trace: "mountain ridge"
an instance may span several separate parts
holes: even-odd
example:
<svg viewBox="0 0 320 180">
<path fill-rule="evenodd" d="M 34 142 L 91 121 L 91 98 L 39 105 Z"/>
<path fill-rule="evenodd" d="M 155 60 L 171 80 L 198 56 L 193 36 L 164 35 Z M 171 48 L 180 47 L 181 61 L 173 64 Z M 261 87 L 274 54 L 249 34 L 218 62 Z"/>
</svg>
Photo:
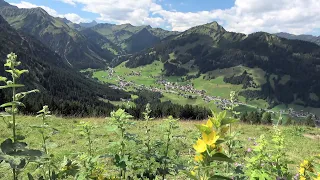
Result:
<svg viewBox="0 0 320 180">
<path fill-rule="evenodd" d="M 23 82 L 28 90 L 36 88 L 40 90 L 42 93 L 33 94 L 25 99 L 24 102 L 26 105 L 27 109 L 23 109 L 23 112 L 34 113 L 41 109 L 43 105 L 49 105 L 53 112 L 58 114 L 83 116 L 94 115 L 106 115 L 113 109 L 114 105 L 100 101 L 99 98 L 115 100 L 120 100 L 120 98 L 128 98 L 127 94 L 118 90 L 114 90 L 105 85 L 100 84 L 90 79 L 86 78 L 74 69 L 70 68 L 60 56 L 53 52 L 39 41 L 21 31 L 17 31 L 13 28 L 0 16 L 0 61 L 2 65 L 0 67 L 0 76 L 6 76 L 5 70 L 3 64 L 5 63 L 6 55 L 11 52 L 15 52 L 18 56 L 18 60 L 22 62 L 21 66 L 19 68 L 29 70 L 29 73 L 22 76 L 20 81 Z M 9 92 L 5 91 L 0 91 L 0 98 L 2 103 L 10 100 L 11 96 Z"/>
<path fill-rule="evenodd" d="M 100 68 L 106 66 L 107 62 L 113 60 L 113 54 L 107 50 L 103 50 L 93 42 L 91 42 L 75 29 L 71 28 L 60 19 L 62 18 L 55 18 L 51 16 L 45 11 L 41 8 L 22 9 L 11 6 L 2 6 L 0 9 L 0 13 L 16 30 L 21 30 L 33 36 L 49 47 L 52 50 L 58 53 L 71 66 L 78 69 L 89 68 Z"/>
<path fill-rule="evenodd" d="M 283 38 L 295 40 L 299 40 L 311 42 L 316 44 L 320 46 L 320 36 L 307 35 L 307 34 L 296 35 L 284 32 L 279 32 L 281 33 L 275 33 L 275 35 L 276 35 Z"/>
<path fill-rule="evenodd" d="M 312 97 L 320 97 L 320 47 L 313 43 L 309 42 L 294 40 L 288 40 L 269 33 L 262 32 L 258 32 L 247 35 L 239 33 L 229 32 L 222 28 L 215 22 L 192 28 L 149 49 L 141 52 L 130 57 L 126 64 L 127 67 L 132 68 L 146 65 L 160 59 L 164 64 L 164 74 L 168 76 L 175 76 L 186 77 L 189 72 L 203 74 L 220 69 L 236 67 L 240 65 L 251 68 L 261 68 L 265 73 L 267 77 L 261 77 L 267 81 L 258 88 L 243 90 L 242 95 L 248 98 L 257 98 L 264 99 L 270 103 L 274 102 L 290 104 L 298 100 L 303 104 L 316 107 L 320 107 L 320 101 L 314 101 Z M 280 84 L 280 79 L 272 79 L 273 76 L 281 77 L 286 75 L 291 77 L 285 84 Z"/>
</svg>

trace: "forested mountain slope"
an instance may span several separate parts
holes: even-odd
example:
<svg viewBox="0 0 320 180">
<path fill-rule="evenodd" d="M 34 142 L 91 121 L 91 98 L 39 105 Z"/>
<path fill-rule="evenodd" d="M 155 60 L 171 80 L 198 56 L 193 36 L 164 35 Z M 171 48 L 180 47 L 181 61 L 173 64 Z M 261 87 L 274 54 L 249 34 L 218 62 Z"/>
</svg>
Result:
<svg viewBox="0 0 320 180">
<path fill-rule="evenodd" d="M 77 69 L 92 68 L 98 68 L 105 67 L 107 62 L 111 61 L 113 58 L 113 53 L 105 49 L 101 49 L 101 47 L 94 42 L 90 41 L 83 35 L 75 29 L 67 25 L 64 19 L 51 17 L 47 12 L 40 8 L 25 9 L 21 9 L 11 5 L 1 0 L 0 1 L 0 15 L 3 16 L 10 25 L 15 28 L 33 36 L 39 40 L 53 51 L 57 53 L 72 67 Z"/>
<path fill-rule="evenodd" d="M 27 109 L 22 110 L 26 112 L 37 112 L 44 105 L 48 105 L 56 113 L 67 115 L 77 115 L 81 116 L 96 115 L 105 115 L 111 111 L 113 107 L 111 104 L 100 101 L 99 99 L 121 100 L 119 98 L 127 98 L 131 96 L 118 90 L 110 89 L 107 85 L 103 85 L 85 77 L 69 66 L 58 54 L 53 52 L 40 42 L 22 32 L 17 31 L 13 28 L 0 16 L 0 75 L 3 76 L 8 74 L 4 72 L 4 64 L 7 54 L 11 52 L 15 52 L 22 63 L 21 68 L 27 69 L 31 72 L 22 76 L 21 83 L 26 84 L 26 89 L 30 90 L 34 88 L 40 89 L 41 93 L 31 95 L 26 98 L 25 102 Z M 0 91 L 0 102 L 7 102 L 11 97 L 9 92 L 4 91 Z"/>
</svg>

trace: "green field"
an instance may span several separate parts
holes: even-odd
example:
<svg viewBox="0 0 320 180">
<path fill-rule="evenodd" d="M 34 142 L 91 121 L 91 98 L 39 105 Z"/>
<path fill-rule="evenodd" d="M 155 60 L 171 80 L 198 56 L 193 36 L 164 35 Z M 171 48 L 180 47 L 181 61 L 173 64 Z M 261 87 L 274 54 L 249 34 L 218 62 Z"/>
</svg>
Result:
<svg viewBox="0 0 320 180">
<path fill-rule="evenodd" d="M 114 151 L 113 144 L 118 140 L 116 134 L 111 133 L 107 130 L 109 120 L 104 118 L 88 118 L 84 119 L 51 117 L 48 121 L 48 124 L 55 129 L 48 132 L 53 133 L 49 141 L 57 145 L 53 148 L 49 148 L 49 152 L 54 154 L 53 162 L 59 164 L 63 161 L 64 157 L 75 159 L 78 154 L 86 151 L 86 141 L 84 136 L 80 133 L 78 125 L 81 121 L 90 122 L 95 126 L 92 132 L 94 143 L 95 154 L 107 154 Z M 297 166 L 302 160 L 319 153 L 320 145 L 320 139 L 312 138 L 320 134 L 320 130 L 315 128 L 291 126 L 280 127 L 285 135 L 287 154 L 289 159 L 293 161 L 289 168 L 293 172 L 297 172 Z M 194 125 L 204 122 L 188 121 L 179 121 L 180 129 L 173 132 L 175 137 L 180 137 L 181 142 L 176 144 L 175 148 L 180 149 L 179 157 L 181 162 L 187 166 L 194 155 L 192 146 L 199 135 L 198 131 Z M 27 135 L 25 141 L 29 143 L 30 148 L 41 149 L 41 137 L 39 132 L 30 126 L 42 124 L 41 120 L 30 116 L 18 116 L 19 134 Z M 247 140 L 249 137 L 253 138 L 257 138 L 262 134 L 269 135 L 272 130 L 272 126 L 254 125 L 240 124 L 233 125 L 234 130 L 240 133 L 237 137 L 241 142 L 242 147 L 238 152 L 245 151 L 251 146 Z M 163 120 L 154 120 L 151 124 L 152 140 L 162 139 L 164 135 Z M 133 121 L 134 125 L 130 127 L 127 131 L 138 136 L 136 138 L 143 138 L 145 134 L 145 121 Z M 11 136 L 11 129 L 8 129 L 3 122 L 0 127 L 0 138 L 1 142 L 6 138 Z M 0 179 L 6 180 L 11 178 L 7 166 L 2 165 L 0 168 Z M 35 171 L 35 166 L 31 162 L 21 175 L 24 176 L 26 172 L 40 173 L 39 169 Z M 169 177 L 169 179 L 185 179 L 180 177 L 185 177 L 181 171 L 176 177 Z"/>
<path fill-rule="evenodd" d="M 197 90 L 205 90 L 207 95 L 220 97 L 228 99 L 231 91 L 235 91 L 240 92 L 244 90 L 241 85 L 235 85 L 223 82 L 223 77 L 230 77 L 234 75 L 241 75 L 245 70 L 250 75 L 258 86 L 266 83 L 267 82 L 265 78 L 266 74 L 261 68 L 250 68 L 242 66 L 238 66 L 230 68 L 220 69 L 203 74 L 199 77 L 184 81 L 181 80 L 187 77 L 171 76 L 167 77 L 163 76 L 163 63 L 159 61 L 155 61 L 151 64 L 135 68 L 129 68 L 125 67 L 125 62 L 122 63 L 114 68 L 115 74 L 125 79 L 125 80 L 134 82 L 138 85 L 142 85 L 156 87 L 165 87 L 156 83 L 157 79 L 153 77 L 162 77 L 170 82 L 175 82 L 181 85 L 190 84 L 192 83 Z M 163 93 L 164 97 L 160 101 L 171 101 L 174 103 L 183 105 L 187 104 L 204 106 L 217 111 L 217 108 L 214 102 L 206 103 L 200 96 L 195 99 L 190 99 L 179 96 L 175 94 Z M 268 103 L 262 99 L 254 99 L 246 100 L 245 97 L 240 96 L 239 100 L 247 103 L 250 107 L 245 106 L 240 109 L 243 111 L 251 111 L 253 107 L 268 108 Z M 107 71 L 99 70 L 101 71 L 94 71 L 93 76 L 103 82 L 114 84 L 118 84 L 118 78 L 115 76 L 109 79 Z M 316 108 L 304 107 L 296 105 L 289 105 L 289 107 L 293 108 L 297 111 L 304 110 L 315 114 L 320 115 L 320 108 Z M 280 83 L 285 84 L 291 77 L 286 75 L 280 78 Z M 283 105 L 279 105 L 272 109 L 277 111 L 282 110 L 287 110 L 288 108 Z M 274 75 L 271 75 L 269 79 L 272 87 L 274 87 L 274 82 L 273 78 L 278 78 Z M 139 72 L 142 76 L 128 76 L 128 74 L 134 72 Z M 110 102 L 116 105 L 123 105 L 123 102 Z M 193 70 L 187 75 L 195 75 L 197 71 Z M 258 88 L 248 88 L 251 90 L 260 90 L 259 86 Z M 174 58 L 173 52 L 169 57 Z M 207 79 L 207 77 L 215 77 L 212 79 Z M 312 94 L 311 94 L 314 98 L 318 98 Z M 130 88 L 128 89 L 132 90 L 134 89 Z"/>
</svg>

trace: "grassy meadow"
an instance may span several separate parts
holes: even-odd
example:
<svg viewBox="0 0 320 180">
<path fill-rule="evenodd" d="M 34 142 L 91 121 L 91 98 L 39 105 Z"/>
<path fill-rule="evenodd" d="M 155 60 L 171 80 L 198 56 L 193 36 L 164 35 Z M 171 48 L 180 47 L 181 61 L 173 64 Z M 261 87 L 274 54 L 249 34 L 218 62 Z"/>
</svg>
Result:
<svg viewBox="0 0 320 180">
<path fill-rule="evenodd" d="M 71 118 L 51 117 L 46 121 L 52 129 L 49 130 L 50 137 L 48 141 L 55 144 L 48 151 L 54 155 L 53 160 L 55 164 L 61 164 L 65 157 L 70 158 L 75 158 L 80 153 L 86 151 L 86 140 L 79 130 L 79 126 L 80 122 L 90 122 L 93 126 L 92 134 L 94 154 L 99 155 L 107 154 L 111 152 L 115 151 L 113 144 L 118 141 L 117 134 L 108 131 L 108 125 L 109 119 L 101 118 Z M 320 129 L 297 126 L 282 126 L 280 128 L 284 134 L 285 138 L 285 147 L 288 157 L 292 162 L 289 166 L 291 172 L 297 172 L 298 165 L 303 160 L 319 153 L 320 145 Z M 206 123 L 203 121 L 185 121 L 181 120 L 178 122 L 179 128 L 173 131 L 172 136 L 174 137 L 173 148 L 179 150 L 179 157 L 178 161 L 186 167 L 192 164 L 194 155 L 194 151 L 192 146 L 200 135 L 199 131 L 195 127 L 196 124 Z M 238 154 L 245 154 L 248 148 L 252 148 L 252 143 L 247 140 L 250 138 L 257 138 L 264 133 L 268 138 L 273 130 L 272 126 L 260 125 L 252 125 L 237 123 L 233 125 L 233 130 L 239 134 L 235 137 L 240 141 L 241 146 L 237 151 Z M 17 120 L 18 126 L 18 134 L 22 134 L 26 136 L 25 142 L 28 142 L 30 148 L 41 149 L 41 137 L 39 131 L 31 126 L 39 125 L 43 122 L 38 118 L 30 116 L 18 116 Z M 152 120 L 150 125 L 151 129 L 151 137 L 153 141 L 164 138 L 164 134 L 165 130 L 163 126 L 164 121 L 162 119 Z M 128 132 L 137 136 L 136 138 L 144 138 L 146 121 L 134 120 L 134 124 L 127 129 Z M 6 126 L 7 121 L 1 123 L 0 130 L 0 138 L 1 142 L 12 135 L 11 129 Z M 11 179 L 11 174 L 8 166 L 3 164 L 0 168 L 0 179 Z M 168 179 L 186 179 L 185 175 L 180 171 L 177 176 L 169 176 Z M 31 171 L 32 173 L 36 169 L 34 165 L 30 164 L 23 172 Z M 133 144 L 130 148 L 132 151 L 136 151 Z M 22 172 L 21 177 L 27 177 Z"/>
</svg>

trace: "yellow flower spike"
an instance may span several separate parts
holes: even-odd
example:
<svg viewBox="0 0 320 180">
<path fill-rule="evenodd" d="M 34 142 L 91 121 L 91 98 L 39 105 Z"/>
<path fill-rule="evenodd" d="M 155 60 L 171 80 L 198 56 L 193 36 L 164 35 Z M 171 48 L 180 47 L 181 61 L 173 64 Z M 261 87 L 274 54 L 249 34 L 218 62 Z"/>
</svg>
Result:
<svg viewBox="0 0 320 180">
<path fill-rule="evenodd" d="M 200 154 L 199 155 L 195 155 L 194 161 L 195 160 L 196 162 L 200 162 L 203 161 L 204 156 Z"/>
<path fill-rule="evenodd" d="M 202 133 L 202 137 L 204 142 L 206 143 L 204 144 L 210 145 L 214 144 L 219 138 L 219 136 L 217 136 L 215 131 L 212 131 L 210 134 Z"/>
<path fill-rule="evenodd" d="M 198 139 L 196 143 L 196 144 L 193 145 L 193 147 L 196 151 L 197 153 L 201 153 L 206 151 L 207 147 L 206 143 L 201 139 Z"/>
</svg>

